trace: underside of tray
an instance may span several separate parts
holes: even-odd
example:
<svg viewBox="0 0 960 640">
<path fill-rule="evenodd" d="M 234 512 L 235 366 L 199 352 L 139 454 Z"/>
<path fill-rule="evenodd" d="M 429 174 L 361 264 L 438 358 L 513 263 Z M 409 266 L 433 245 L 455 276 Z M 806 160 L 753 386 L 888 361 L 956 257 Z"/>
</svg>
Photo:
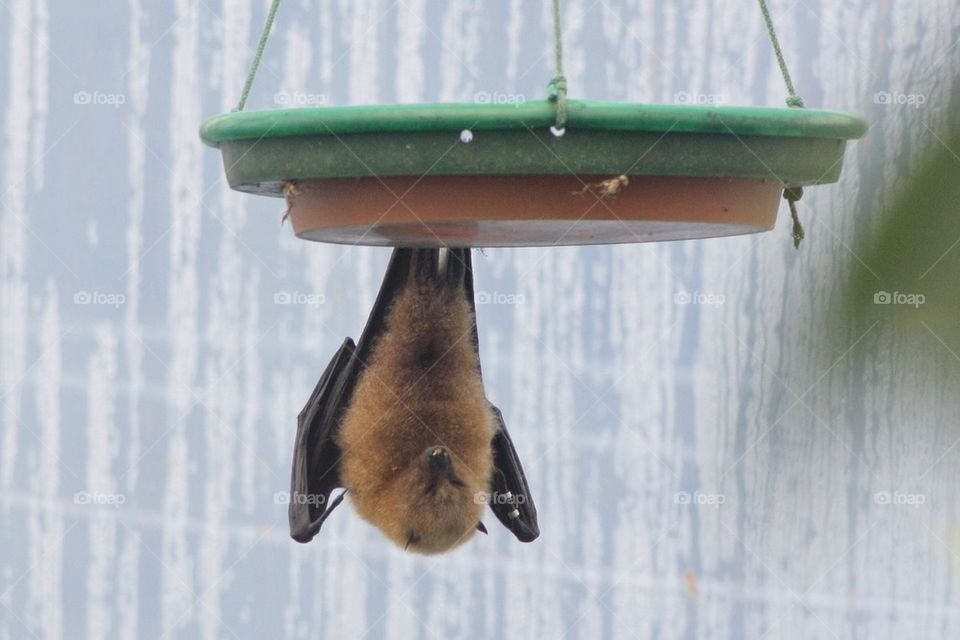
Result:
<svg viewBox="0 0 960 640">
<path fill-rule="evenodd" d="M 290 195 L 289 216 L 298 237 L 310 240 L 348 244 L 421 247 L 428 246 L 493 247 L 631 243 L 737 235 L 768 230 L 773 226 L 783 186 L 776 180 L 748 178 L 633 177 L 613 195 L 603 195 L 605 176 L 580 176 L 568 175 L 523 176 L 400 176 L 377 178 L 342 178 L 298 182 Z"/>
</svg>

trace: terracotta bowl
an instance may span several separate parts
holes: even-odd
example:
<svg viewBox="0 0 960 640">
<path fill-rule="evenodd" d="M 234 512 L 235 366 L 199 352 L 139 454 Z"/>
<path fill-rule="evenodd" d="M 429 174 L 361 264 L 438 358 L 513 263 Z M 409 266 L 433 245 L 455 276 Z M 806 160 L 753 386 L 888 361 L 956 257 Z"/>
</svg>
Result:
<svg viewBox="0 0 960 640">
<path fill-rule="evenodd" d="M 298 182 L 288 191 L 289 216 L 297 237 L 314 241 L 382 246 L 430 246 L 485 247 L 545 246 L 645 242 L 748 234 L 767 230 L 773 227 L 784 185 L 767 179 L 631 176 L 625 186 L 613 177 L 616 194 L 603 184 L 610 176 L 537 175 L 533 176 L 446 176 L 318 179 Z"/>
</svg>

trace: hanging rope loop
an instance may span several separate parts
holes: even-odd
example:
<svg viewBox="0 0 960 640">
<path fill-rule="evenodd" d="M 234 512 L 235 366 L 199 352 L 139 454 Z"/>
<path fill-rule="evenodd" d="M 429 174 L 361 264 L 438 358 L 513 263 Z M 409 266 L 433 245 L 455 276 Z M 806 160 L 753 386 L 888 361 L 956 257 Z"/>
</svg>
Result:
<svg viewBox="0 0 960 640">
<path fill-rule="evenodd" d="M 280 0 L 273 0 L 271 5 L 249 70 L 237 105 L 233 111 L 237 112 L 243 110 L 249 97 L 253 83 L 261 63 L 264 51 L 280 4 Z"/>
<path fill-rule="evenodd" d="M 556 109 L 555 124 L 555 130 L 561 131 L 565 128 L 567 120 L 567 82 L 563 72 L 562 24 L 561 15 L 560 0 L 553 0 L 554 37 L 555 59 L 555 75 L 548 85 L 548 99 L 555 104 Z"/>
</svg>

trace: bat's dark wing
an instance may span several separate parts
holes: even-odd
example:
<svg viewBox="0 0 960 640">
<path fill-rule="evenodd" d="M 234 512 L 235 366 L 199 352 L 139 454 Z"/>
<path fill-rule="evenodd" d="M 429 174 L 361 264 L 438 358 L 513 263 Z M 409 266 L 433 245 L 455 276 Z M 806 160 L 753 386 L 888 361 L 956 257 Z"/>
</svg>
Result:
<svg viewBox="0 0 960 640">
<path fill-rule="evenodd" d="M 539 536 L 539 530 L 536 510 L 522 466 L 503 419 L 501 410 L 491 403 L 491 407 L 495 420 L 496 431 L 492 444 L 494 456 L 494 475 L 492 480 L 490 506 L 499 521 L 522 542 L 531 542 Z M 466 249 L 451 251 L 450 260 L 459 260 L 463 266 L 466 292 L 472 309 L 476 317 L 474 284 L 473 279 L 471 250 Z M 477 354 L 477 366 L 480 370 L 478 330 L 475 322 L 473 340 Z M 458 265 L 451 262 L 451 269 L 456 269 Z"/>
<path fill-rule="evenodd" d="M 348 337 L 329 363 L 305 406 L 298 416 L 298 427 L 294 451 L 288 513 L 291 536 L 298 542 L 308 542 L 315 536 L 323 522 L 336 505 L 327 506 L 331 492 L 340 485 L 338 462 L 342 452 L 333 437 L 337 423 L 337 415 L 342 408 L 344 397 L 343 392 L 355 353 L 355 343 Z"/>
<path fill-rule="evenodd" d="M 291 538 L 299 542 L 308 542 L 316 535 L 324 521 L 343 498 L 342 494 L 331 503 L 328 498 L 335 488 L 342 486 L 339 467 L 341 452 L 335 438 L 343 413 L 349 404 L 359 376 L 368 360 L 374 344 L 385 328 L 387 313 L 395 297 L 403 288 L 410 275 L 410 266 L 413 250 L 396 248 L 392 256 L 378 296 L 358 344 L 348 337 L 331 360 L 298 418 L 298 428 L 294 451 L 288 514 Z"/>
<path fill-rule="evenodd" d="M 492 481 L 490 506 L 499 521 L 522 542 L 531 542 L 539 536 L 539 530 L 535 505 L 532 499 L 522 466 L 504 423 L 501 411 L 492 404 L 497 430 L 493 441 L 494 463 L 494 476 Z"/>
</svg>

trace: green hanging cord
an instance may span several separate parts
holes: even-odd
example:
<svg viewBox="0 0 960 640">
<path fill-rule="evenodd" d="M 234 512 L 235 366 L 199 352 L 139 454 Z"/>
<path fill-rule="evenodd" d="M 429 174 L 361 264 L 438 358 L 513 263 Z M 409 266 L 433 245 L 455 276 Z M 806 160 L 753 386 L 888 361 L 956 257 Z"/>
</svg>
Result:
<svg viewBox="0 0 960 640">
<path fill-rule="evenodd" d="M 766 0 L 758 0 L 772 46 L 781 72 L 788 92 L 787 105 L 791 107 L 801 108 L 804 107 L 804 101 L 797 93 L 788 70 L 775 28 L 767 5 Z"/>
<path fill-rule="evenodd" d="M 786 104 L 793 108 L 804 108 L 804 103 L 802 97 L 798 95 L 787 67 L 766 0 L 758 0 L 768 33 L 788 94 Z M 799 248 L 800 242 L 806 236 L 798 215 L 796 203 L 803 195 L 802 187 L 793 187 L 784 189 L 783 197 L 788 201 L 793 223 L 793 238 L 795 248 Z"/>
<path fill-rule="evenodd" d="M 553 0 L 555 62 L 556 74 L 548 85 L 548 99 L 556 104 L 556 112 L 555 129 L 560 132 L 565 128 L 567 119 L 567 107 L 566 103 L 567 93 L 567 82 L 563 73 L 562 28 L 560 0 Z"/>
<path fill-rule="evenodd" d="M 783 197 L 787 200 L 791 214 L 793 225 L 793 240 L 795 248 L 799 248 L 800 242 L 804 239 L 805 235 L 804 230 L 799 219 L 796 202 L 800 200 L 804 192 L 801 187 L 785 188 Z"/>
<path fill-rule="evenodd" d="M 265 48 L 280 4 L 280 0 L 273 0 L 266 19 L 251 65 L 241 92 L 241 96 L 237 105 L 233 111 L 242 111 L 245 107 L 247 101 L 255 78 L 260 65 Z"/>
</svg>

